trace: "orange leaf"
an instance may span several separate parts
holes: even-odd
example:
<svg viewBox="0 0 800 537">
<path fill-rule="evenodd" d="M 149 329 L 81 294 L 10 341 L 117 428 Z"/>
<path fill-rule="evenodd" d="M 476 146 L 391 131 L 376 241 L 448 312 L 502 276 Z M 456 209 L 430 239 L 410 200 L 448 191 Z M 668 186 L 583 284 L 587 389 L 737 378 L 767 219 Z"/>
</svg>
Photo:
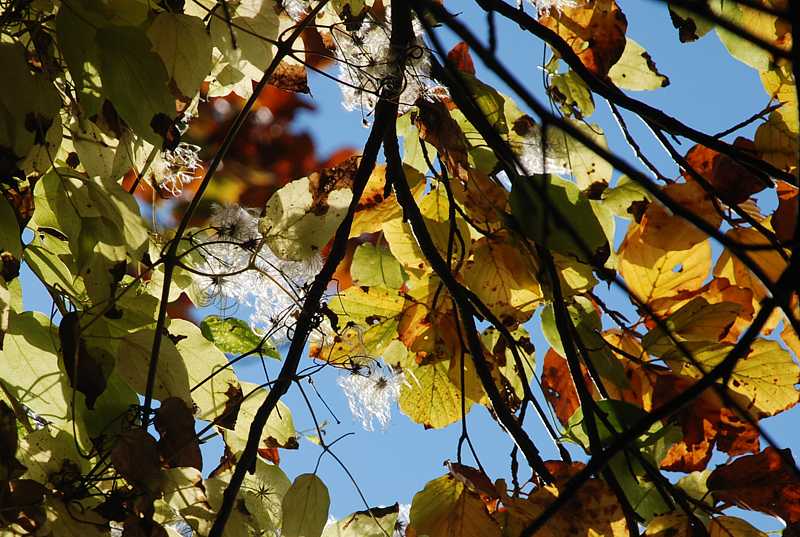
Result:
<svg viewBox="0 0 800 537">
<path fill-rule="evenodd" d="M 793 238 L 795 229 L 797 223 L 798 203 L 798 188 L 783 181 L 777 181 L 778 207 L 771 217 L 771 223 L 777 237 L 781 241 L 789 241 Z"/>
<path fill-rule="evenodd" d="M 695 145 L 686 155 L 686 159 L 689 165 L 711 184 L 718 192 L 718 197 L 724 202 L 730 205 L 744 202 L 751 196 L 767 187 L 754 173 L 730 157 L 701 145 Z M 741 149 L 745 150 L 752 146 L 752 142 L 743 138 L 738 138 L 734 145 Z M 693 178 L 689 172 L 684 171 L 683 175 L 688 181 Z"/>
<path fill-rule="evenodd" d="M 543 372 L 541 378 L 542 388 L 547 399 L 553 407 L 560 422 L 566 426 L 570 418 L 580 405 L 575 387 L 572 381 L 566 360 L 551 348 L 547 352 L 544 359 Z"/>
<path fill-rule="evenodd" d="M 646 243 L 665 250 L 673 250 L 680 251 L 689 249 L 707 238 L 706 234 L 682 217 L 674 215 L 663 205 L 657 201 L 649 204 L 641 220 L 641 238 Z M 675 183 L 665 186 L 662 191 L 675 204 L 689 210 L 695 215 L 713 227 L 718 227 L 723 219 L 712 202 L 712 196 L 706 192 L 694 180 L 685 183 Z"/>
<path fill-rule="evenodd" d="M 621 57 L 626 44 L 627 19 L 614 0 L 591 0 L 578 7 L 562 7 L 558 9 L 551 9 L 549 15 L 539 18 L 540 23 L 554 31 L 567 42 L 585 66 L 598 76 L 605 77 L 610 69 Z"/>
<path fill-rule="evenodd" d="M 686 472 L 697 471 L 705 469 L 712 455 L 714 447 L 732 456 L 758 451 L 760 447 L 758 431 L 746 422 L 737 417 L 735 413 L 723 406 L 721 401 L 712 391 L 707 391 L 692 404 L 676 415 L 677 422 L 682 428 L 683 438 L 672 446 L 661 463 L 661 467 L 668 470 Z M 678 376 L 668 371 L 660 371 L 654 377 L 653 406 L 660 406 L 688 388 L 692 381 Z"/>
</svg>

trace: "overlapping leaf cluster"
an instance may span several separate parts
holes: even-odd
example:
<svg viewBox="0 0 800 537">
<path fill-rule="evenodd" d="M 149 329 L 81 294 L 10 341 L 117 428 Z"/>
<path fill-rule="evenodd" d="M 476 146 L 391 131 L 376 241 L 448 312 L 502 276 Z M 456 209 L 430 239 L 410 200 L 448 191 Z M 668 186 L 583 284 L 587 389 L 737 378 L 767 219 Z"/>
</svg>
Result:
<svg viewBox="0 0 800 537">
<path fill-rule="evenodd" d="M 3 258 L 0 285 L 0 528 L 13 534 L 233 535 L 338 536 L 389 535 L 638 535 L 764 535 L 724 509 L 735 506 L 778 516 L 790 526 L 800 523 L 800 480 L 791 453 L 765 444 L 758 423 L 800 402 L 796 286 L 798 120 L 789 2 L 676 2 L 668 8 L 683 42 L 715 30 L 732 55 L 757 70 L 772 101 L 752 139 L 709 136 L 632 97 L 630 91 L 655 90 L 671 83 L 642 46 L 626 36 L 628 21 L 615 0 L 536 3 L 536 17 L 499 0 L 479 0 L 474 7 L 512 20 L 551 47 L 545 72 L 552 109 L 543 107 L 469 30 L 438 3 L 333 1 L 316 5 L 268 0 L 165 2 L 73 0 L 11 4 L 1 17 L 0 64 L 9 75 L 0 97 L 0 249 Z M 414 497 L 408 525 L 399 522 L 399 506 L 367 509 L 328 524 L 329 492 L 314 472 L 291 479 L 280 469 L 280 450 L 300 447 L 291 411 L 276 396 L 325 366 L 374 383 L 365 394 L 388 404 L 388 382 L 399 382 L 399 410 L 427 429 L 463 423 L 456 461 Z M 335 59 L 342 67 L 346 108 L 360 109 L 372 130 L 362 154 L 283 183 L 226 193 L 209 185 L 242 122 L 234 119 L 213 159 L 201 165 L 183 135 L 203 100 L 239 94 L 246 115 L 267 83 L 291 91 L 308 92 L 305 70 Z M 496 480 L 462 462 L 469 411 L 483 404 L 514 442 L 509 475 Z M 608 150 L 604 132 L 592 119 L 596 98 L 607 99 L 628 142 L 657 181 Z M 673 170 L 659 170 L 641 154 L 619 109 L 644 121 L 676 161 Z M 249 322 L 213 314 L 198 323 L 169 314 L 179 304 L 201 307 L 236 300 L 256 310 Z M 148 224 L 134 195 L 147 189 L 163 199 L 194 188 L 187 207 L 178 206 L 175 230 L 162 227 L 166 204 L 152 205 L 153 224 Z M 251 356 L 284 360 L 278 379 L 259 385 L 237 379 L 231 364 Z M 51 294 L 54 314 L 24 310 L 21 281 L 23 268 Z M 564 460 L 543 461 L 529 432 L 530 412 L 538 412 Z M 476 56 L 516 94 L 512 99 L 481 80 L 472 57 Z M 217 468 L 204 462 L 201 442 L 219 435 L 226 451 Z M 435 24 L 447 27 L 465 41 L 447 54 L 436 35 Z M 205 194 L 227 205 L 205 220 L 195 213 Z M 550 346 L 537 368 L 530 331 L 541 331 Z M 601 281 L 630 306 L 606 305 Z M 571 462 L 567 442 L 587 451 L 586 462 Z M 709 469 L 715 450 L 738 459 Z M 689 152 L 676 150 L 673 135 L 692 142 Z M 314 363 L 310 373 L 299 373 L 300 353 Z M 765 210 L 770 192 L 777 192 L 777 208 Z M 362 417 L 380 413 L 365 399 Z M 386 163 L 375 165 L 378 145 L 383 145 Z M 331 451 L 314 418 L 323 452 Z M 290 343 L 283 357 L 275 343 Z"/>
</svg>

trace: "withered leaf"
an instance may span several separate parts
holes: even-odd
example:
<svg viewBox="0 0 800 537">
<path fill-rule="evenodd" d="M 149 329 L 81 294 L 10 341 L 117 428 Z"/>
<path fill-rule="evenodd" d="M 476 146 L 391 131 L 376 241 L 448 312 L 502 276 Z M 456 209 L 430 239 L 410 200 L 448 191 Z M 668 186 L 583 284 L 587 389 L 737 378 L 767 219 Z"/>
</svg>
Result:
<svg viewBox="0 0 800 537">
<path fill-rule="evenodd" d="M 695 145 L 686 155 L 686 160 L 689 166 L 710 183 L 715 189 L 719 198 L 729 205 L 742 203 L 750 197 L 766 188 L 765 182 L 749 169 L 728 156 L 701 145 Z M 741 148 L 749 147 L 753 143 L 740 137 L 734 144 Z M 692 174 L 687 170 L 682 173 L 687 180 L 693 179 Z"/>
<path fill-rule="evenodd" d="M 106 390 L 106 374 L 103 367 L 94 352 L 90 352 L 85 341 L 81 336 L 80 318 L 77 310 L 64 315 L 59 326 L 59 336 L 64 364 L 71 386 L 86 396 L 86 405 L 91 411 L 97 399 Z"/>
<path fill-rule="evenodd" d="M 712 472 L 707 481 L 708 488 L 714 495 L 717 500 L 733 504 L 744 509 L 755 510 L 780 517 L 790 524 L 800 522 L 800 480 L 792 468 L 784 459 L 793 457 L 789 448 L 780 451 L 769 446 L 760 453 L 742 457 L 728 464 L 719 466 Z"/>
<path fill-rule="evenodd" d="M 300 64 L 289 63 L 285 59 L 277 67 L 270 78 L 270 84 L 282 90 L 296 93 L 309 94 L 310 90 L 308 85 L 307 72 L 304 66 Z"/>
<path fill-rule="evenodd" d="M 195 433 L 194 423 L 194 417 L 191 410 L 181 398 L 171 397 L 162 402 L 155 414 L 155 427 L 159 434 L 158 448 L 160 455 L 166 466 L 170 468 L 181 467 L 193 467 L 202 471 L 202 456 L 198 439 Z"/>
<path fill-rule="evenodd" d="M 158 480 L 160 472 L 160 461 L 158 445 L 155 439 L 148 433 L 141 429 L 135 428 L 121 434 L 116 440 L 110 456 L 112 463 L 121 476 L 133 485 L 147 489 Z"/>
</svg>

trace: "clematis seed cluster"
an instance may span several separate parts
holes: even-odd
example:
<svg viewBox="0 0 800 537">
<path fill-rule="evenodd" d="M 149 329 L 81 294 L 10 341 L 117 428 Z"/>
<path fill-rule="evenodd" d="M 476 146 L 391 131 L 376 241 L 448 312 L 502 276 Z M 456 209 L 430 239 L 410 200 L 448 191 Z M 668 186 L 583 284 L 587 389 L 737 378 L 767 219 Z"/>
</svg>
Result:
<svg viewBox="0 0 800 537">
<path fill-rule="evenodd" d="M 356 372 L 338 378 L 337 382 L 347 398 L 349 407 L 354 417 L 360 421 L 364 429 L 373 432 L 376 421 L 381 430 L 386 430 L 391 419 L 393 405 L 399 396 L 400 389 L 404 381 L 404 374 L 389 367 L 384 368 L 374 365 L 367 374 Z"/>
<path fill-rule="evenodd" d="M 321 259 L 314 257 L 304 262 L 288 261 L 277 257 L 264 242 L 258 228 L 258 217 L 251 211 L 235 204 L 216 208 L 210 222 L 213 233 L 200 248 L 204 261 L 197 271 L 202 274 L 198 282 L 208 303 L 219 301 L 226 305 L 245 306 L 251 308 L 250 325 L 257 334 L 269 334 L 275 343 L 279 343 L 287 340 L 293 312 L 299 308 L 305 289 L 321 267 Z"/>
</svg>

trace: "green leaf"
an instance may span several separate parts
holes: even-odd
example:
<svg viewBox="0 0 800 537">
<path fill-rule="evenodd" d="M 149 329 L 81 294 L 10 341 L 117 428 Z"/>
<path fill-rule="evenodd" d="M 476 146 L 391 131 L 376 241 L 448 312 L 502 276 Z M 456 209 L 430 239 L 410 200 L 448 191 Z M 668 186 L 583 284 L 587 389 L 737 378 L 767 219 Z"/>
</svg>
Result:
<svg viewBox="0 0 800 537">
<path fill-rule="evenodd" d="M 187 366 L 173 341 L 162 334 L 159 358 L 153 397 L 159 401 L 171 397 L 179 397 L 191 407 L 192 403 L 191 388 Z M 115 370 L 137 393 L 144 394 L 147 383 L 147 378 L 155 333 L 153 329 L 144 329 L 126 335 L 120 343 L 120 354 Z"/>
<path fill-rule="evenodd" d="M 50 80 L 42 73 L 32 74 L 28 67 L 24 48 L 18 43 L 1 42 L 0 47 L 0 63 L 3 67 L 4 81 L 3 90 L 0 94 L 0 146 L 7 148 L 19 159 L 25 158 L 39 136 L 43 141 L 45 134 L 54 120 L 61 106 L 61 100 Z"/>
<path fill-rule="evenodd" d="M 563 131 L 551 126 L 547 131 L 548 153 L 555 161 L 556 166 L 570 171 L 579 189 L 584 191 L 596 183 L 607 184 L 611 182 L 613 170 L 612 165 L 602 158 L 593 151 Z M 601 147 L 608 149 L 606 137 L 602 128 L 596 124 L 589 124 L 569 118 L 570 123 L 587 137 Z"/>
<path fill-rule="evenodd" d="M 320 537 L 327 520 L 330 503 L 330 499 L 327 488 L 321 480 L 314 474 L 302 474 L 296 478 L 286 493 L 282 502 L 283 512 L 281 530 L 281 535 L 285 537 Z"/>
<path fill-rule="evenodd" d="M 390 289 L 397 289 L 401 287 L 407 278 L 400 264 L 389 251 L 388 249 L 381 246 L 376 246 L 370 243 L 364 243 L 357 248 L 354 254 L 351 266 L 351 274 L 354 281 L 361 285 L 370 287 L 375 286 L 380 286 Z"/>
<path fill-rule="evenodd" d="M 249 325 L 240 319 L 232 318 L 222 318 L 218 316 L 212 315 L 205 318 L 200 325 L 203 336 L 224 352 L 238 355 L 258 350 L 260 354 L 280 360 L 281 356 L 269 340 L 264 340 L 253 332 Z"/>
<path fill-rule="evenodd" d="M 717 7 L 713 10 L 721 17 L 750 34 L 761 38 L 780 47 L 779 39 L 783 35 L 782 23 L 778 18 L 762 11 L 732 2 L 716 0 Z M 773 65 L 773 57 L 771 53 L 763 49 L 758 45 L 719 26 L 716 26 L 716 31 L 722 43 L 733 57 L 759 71 L 766 71 Z"/>
<path fill-rule="evenodd" d="M 161 59 L 152 49 L 152 44 L 139 28 L 123 26 L 109 26 L 97 30 L 96 41 L 99 48 L 99 70 L 103 85 L 103 92 L 112 102 L 117 112 L 136 133 L 156 145 L 161 146 L 163 142 L 164 126 L 169 124 L 175 117 L 175 100 L 168 89 L 169 75 Z"/>
<path fill-rule="evenodd" d="M 59 360 L 55 343 L 58 337 L 48 318 L 39 312 L 28 312 L 21 314 L 11 312 L 8 331 L 5 336 L 0 364 L 0 379 L 18 401 L 37 415 L 55 424 L 60 428 L 65 427 L 71 415 L 69 402 L 71 393 L 65 373 L 59 364 Z"/>
<path fill-rule="evenodd" d="M 388 507 L 377 507 L 355 512 L 346 516 L 332 524 L 327 525 L 323 532 L 322 537 L 382 537 L 393 534 L 399 513 L 399 505 L 396 503 Z"/>
<path fill-rule="evenodd" d="M 67 66 L 84 112 L 89 117 L 97 113 L 101 105 L 102 97 L 101 83 L 98 71 L 99 59 L 99 51 L 95 41 L 96 33 L 95 29 L 104 24 L 101 14 L 95 10 L 84 1 L 74 1 L 58 10 L 55 22 L 56 33 L 59 47 Z"/>
<path fill-rule="evenodd" d="M 189 405 L 193 402 L 198 409 L 196 418 L 212 421 L 224 413 L 231 401 L 230 393 L 237 392 L 241 389 L 237 378 L 231 367 L 227 358 L 215 345 L 203 336 L 200 329 L 191 322 L 181 319 L 171 319 L 168 329 L 170 340 L 178 341 L 175 346 L 183 361 L 188 378 L 188 383 L 192 390 Z M 160 364 L 159 371 L 165 366 Z"/>
<path fill-rule="evenodd" d="M 641 210 L 652 198 L 651 194 L 643 187 L 638 183 L 623 175 L 619 179 L 614 187 L 604 190 L 602 196 L 602 204 L 616 216 L 629 220 L 633 219 L 636 213 L 636 204 L 639 204 Z"/>
<path fill-rule="evenodd" d="M 572 303 L 568 304 L 567 308 L 577 335 L 594 367 L 601 376 L 619 387 L 626 387 L 628 383 L 623 366 L 619 360 L 615 358 L 601 334 L 602 324 L 600 317 L 590 301 L 582 296 L 575 296 Z M 546 339 L 553 349 L 562 356 L 566 356 L 560 335 L 556 326 L 553 305 L 549 303 L 541 313 L 542 331 Z M 580 352 L 580 347 L 576 347 L 576 352 Z"/>
<path fill-rule="evenodd" d="M 280 529 L 282 521 L 282 503 L 284 498 L 291 486 L 291 482 L 284 472 L 276 465 L 257 459 L 256 464 L 256 470 L 254 474 L 248 473 L 245 477 L 240 494 L 248 510 L 257 521 L 260 528 L 264 530 L 276 532 Z"/>
<path fill-rule="evenodd" d="M 211 68 L 211 56 L 212 50 L 211 39 L 201 19 L 188 15 L 163 12 L 157 16 L 146 33 L 153 45 L 153 49 L 161 58 L 171 79 L 175 82 L 176 87 L 184 96 L 191 97 L 198 91 L 200 85 L 208 74 Z"/>
<path fill-rule="evenodd" d="M 91 177 L 99 177 L 106 178 L 112 176 L 113 166 L 116 147 L 118 142 L 112 137 L 103 132 L 96 124 L 88 120 L 74 122 L 70 127 L 73 145 L 83 167 L 87 174 Z"/>
<path fill-rule="evenodd" d="M 62 258 L 66 258 L 71 262 L 69 255 L 69 246 L 65 241 L 61 241 L 49 235 L 43 235 L 35 238 L 24 250 L 24 260 L 38 278 L 44 283 L 67 294 L 77 302 L 82 302 L 86 300 L 86 290 L 82 279 L 74 275 L 75 269 L 64 262 Z"/>
<path fill-rule="evenodd" d="M 414 495 L 410 513 L 410 525 L 418 535 L 426 535 L 430 537 L 492 537 L 501 535 L 500 527 L 488 513 L 480 497 L 475 493 L 468 490 L 463 483 L 450 475 L 444 475 L 426 484 L 423 490 Z"/>
<path fill-rule="evenodd" d="M 299 261 L 307 260 L 318 254 L 331 238 L 346 214 L 352 198 L 352 191 L 348 188 L 339 188 L 325 194 L 316 191 L 307 177 L 290 182 L 274 193 L 267 203 L 264 216 L 259 222 L 259 230 L 265 238 L 267 244 L 274 253 L 284 259 Z"/>
<path fill-rule="evenodd" d="M 628 37 L 621 59 L 609 70 L 608 76 L 619 88 L 637 91 L 646 90 L 652 90 L 668 86 L 670 82 L 668 78 L 658 71 L 654 62 L 645 49 L 635 41 Z"/>
<path fill-rule="evenodd" d="M 18 455 L 20 460 L 27 468 L 25 475 L 27 479 L 32 479 L 44 484 L 50 482 L 51 476 L 58 475 L 66 461 L 73 464 L 79 469 L 88 470 L 88 460 L 80 455 L 76 448 L 76 442 L 70 431 L 57 429 L 47 426 L 32 432 L 21 439 Z"/>
<path fill-rule="evenodd" d="M 255 0 L 245 0 L 238 5 L 231 19 L 236 41 L 234 46 L 231 35 L 231 28 L 222 18 L 211 17 L 210 28 L 212 43 L 222 54 L 228 63 L 229 78 L 237 73 L 243 74 L 246 78 L 258 80 L 274 56 L 275 47 L 269 40 L 277 40 L 279 28 L 279 19 L 272 3 Z M 253 90 L 248 80 L 243 93 L 242 97 L 247 97 Z"/>
<path fill-rule="evenodd" d="M 674 27 L 679 30 L 679 40 L 684 43 L 695 41 L 709 32 L 714 27 L 714 23 L 705 18 L 696 15 L 692 11 L 676 5 L 669 5 L 668 7 L 670 16 Z M 714 1 L 718 4 L 718 0 Z"/>
<path fill-rule="evenodd" d="M 259 407 L 267 396 L 268 391 L 254 384 L 246 382 L 241 382 L 241 388 L 244 395 L 244 399 L 239 408 L 234 430 L 222 430 L 224 441 L 233 454 L 238 454 L 243 450 L 247 442 L 253 420 Z M 282 402 L 278 402 L 276 409 L 271 413 L 261 437 L 259 448 L 269 448 L 280 447 L 288 449 L 298 449 L 298 434 L 294 426 L 292 415 L 288 407 Z"/>
<path fill-rule="evenodd" d="M 550 90 L 555 100 L 562 104 L 562 110 L 566 112 L 573 112 L 577 118 L 587 117 L 593 114 L 595 106 L 591 92 L 586 84 L 580 76 L 571 69 L 565 73 L 560 74 L 556 74 L 550 77 Z"/>
<path fill-rule="evenodd" d="M 582 262 L 602 265 L 609 258 L 610 248 L 605 232 L 596 215 L 589 200 L 583 196 L 576 185 L 561 178 L 549 175 L 533 175 L 527 180 L 519 182 L 513 186 L 510 197 L 512 212 L 519 224 L 523 233 L 531 239 L 547 248 L 575 258 Z M 553 217 L 553 210 L 558 210 L 564 221 L 558 222 Z M 566 222 L 574 229 L 575 237 L 565 229 Z"/>
</svg>

